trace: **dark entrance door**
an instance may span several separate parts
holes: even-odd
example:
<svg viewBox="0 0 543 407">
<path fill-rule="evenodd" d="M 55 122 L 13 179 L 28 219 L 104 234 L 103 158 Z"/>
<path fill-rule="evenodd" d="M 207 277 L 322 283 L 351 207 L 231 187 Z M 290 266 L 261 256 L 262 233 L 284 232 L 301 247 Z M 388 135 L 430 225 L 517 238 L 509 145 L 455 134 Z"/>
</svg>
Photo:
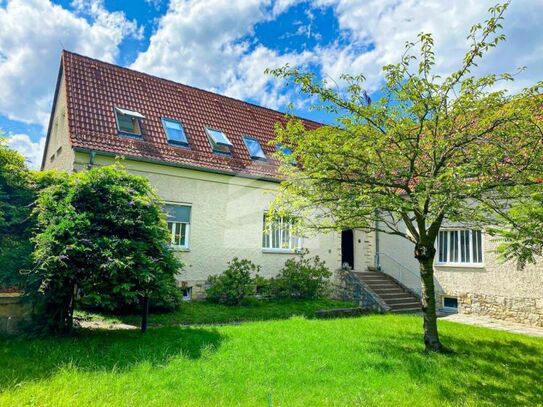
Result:
<svg viewBox="0 0 543 407">
<path fill-rule="evenodd" d="M 354 245 L 353 230 L 343 230 L 341 236 L 341 245 L 342 261 L 342 265 L 348 263 L 351 269 L 354 269 Z"/>
</svg>

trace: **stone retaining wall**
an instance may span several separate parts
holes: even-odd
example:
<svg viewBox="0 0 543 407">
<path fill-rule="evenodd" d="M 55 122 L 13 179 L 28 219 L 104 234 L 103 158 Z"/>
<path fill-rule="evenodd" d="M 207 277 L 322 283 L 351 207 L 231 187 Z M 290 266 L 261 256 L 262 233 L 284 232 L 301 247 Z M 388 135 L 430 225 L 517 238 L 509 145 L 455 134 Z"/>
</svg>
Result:
<svg viewBox="0 0 543 407">
<path fill-rule="evenodd" d="M 30 318 L 31 310 L 30 304 L 23 303 L 20 293 L 0 293 L 0 334 L 13 334 L 19 332 L 21 328 L 21 324 Z"/>
<path fill-rule="evenodd" d="M 543 298 L 537 298 L 509 297 L 472 293 L 460 293 L 458 297 L 460 309 L 459 311 L 464 314 L 482 315 L 498 319 L 541 327 L 543 327 Z"/>
</svg>

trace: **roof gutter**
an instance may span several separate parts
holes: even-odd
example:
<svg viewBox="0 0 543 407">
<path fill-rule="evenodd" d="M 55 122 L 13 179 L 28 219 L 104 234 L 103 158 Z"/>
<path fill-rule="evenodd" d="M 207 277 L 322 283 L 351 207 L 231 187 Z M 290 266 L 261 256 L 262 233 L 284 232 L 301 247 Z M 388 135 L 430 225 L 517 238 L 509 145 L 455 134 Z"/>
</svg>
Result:
<svg viewBox="0 0 543 407">
<path fill-rule="evenodd" d="M 74 152 L 81 152 L 90 154 L 90 159 L 89 164 L 95 165 L 95 155 L 100 155 L 110 157 L 122 157 L 128 160 L 153 164 L 163 165 L 167 166 L 211 173 L 238 177 L 243 178 L 278 183 L 282 182 L 279 179 L 271 177 L 259 176 L 231 171 L 224 171 L 186 164 L 174 163 L 168 161 L 145 158 L 127 155 L 119 155 L 114 153 L 79 147 L 73 147 Z"/>
</svg>

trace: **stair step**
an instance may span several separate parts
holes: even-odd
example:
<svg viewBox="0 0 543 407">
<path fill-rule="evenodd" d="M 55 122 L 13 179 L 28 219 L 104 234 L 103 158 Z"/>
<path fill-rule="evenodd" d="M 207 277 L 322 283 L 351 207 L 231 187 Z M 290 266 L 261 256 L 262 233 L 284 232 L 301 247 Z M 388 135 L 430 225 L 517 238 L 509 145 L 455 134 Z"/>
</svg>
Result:
<svg viewBox="0 0 543 407">
<path fill-rule="evenodd" d="M 374 292 L 382 294 L 392 294 L 397 293 L 399 294 L 404 293 L 406 292 L 402 289 L 398 287 L 395 287 L 391 288 L 379 288 L 373 289 Z"/>
<path fill-rule="evenodd" d="M 396 297 L 388 299 L 383 299 L 387 305 L 393 305 L 398 304 L 407 303 L 411 302 L 419 304 L 419 303 L 417 299 L 411 296 L 403 296 L 401 297 Z"/>
</svg>

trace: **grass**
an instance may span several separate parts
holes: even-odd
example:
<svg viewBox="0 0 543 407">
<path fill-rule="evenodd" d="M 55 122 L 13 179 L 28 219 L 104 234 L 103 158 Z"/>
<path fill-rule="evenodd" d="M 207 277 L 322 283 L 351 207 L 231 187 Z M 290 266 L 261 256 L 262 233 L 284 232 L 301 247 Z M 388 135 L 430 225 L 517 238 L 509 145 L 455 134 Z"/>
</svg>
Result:
<svg viewBox="0 0 543 407">
<path fill-rule="evenodd" d="M 454 352 L 446 355 L 425 354 L 421 343 L 421 317 L 404 315 L 372 315 L 359 318 L 328 320 L 308 320 L 298 317 L 289 320 L 252 322 L 239 325 L 153 328 L 144 335 L 137 331 L 99 331 L 81 330 L 75 338 L 23 339 L 0 339 L 0 406 L 34 405 L 85 405 L 160 406 L 166 405 L 201 406 L 219 405 L 280 406 L 360 405 L 369 406 L 388 406 L 543 405 L 543 340 L 443 321 L 439 323 L 442 339 Z"/>
<path fill-rule="evenodd" d="M 242 305 L 234 306 L 215 304 L 203 301 L 196 301 L 183 303 L 179 311 L 160 314 L 151 314 L 149 322 L 151 326 L 191 325 L 198 324 L 224 324 L 245 321 L 255 321 L 285 319 L 295 316 L 302 316 L 309 319 L 314 318 L 316 310 L 349 307 L 355 306 L 355 304 L 337 300 L 327 299 L 305 300 L 269 300 L 247 299 Z M 117 320 L 129 324 L 140 324 L 141 315 L 110 316 L 106 315 L 106 319 L 113 321 Z M 83 318 L 96 318 L 94 314 L 80 313 Z"/>
</svg>

